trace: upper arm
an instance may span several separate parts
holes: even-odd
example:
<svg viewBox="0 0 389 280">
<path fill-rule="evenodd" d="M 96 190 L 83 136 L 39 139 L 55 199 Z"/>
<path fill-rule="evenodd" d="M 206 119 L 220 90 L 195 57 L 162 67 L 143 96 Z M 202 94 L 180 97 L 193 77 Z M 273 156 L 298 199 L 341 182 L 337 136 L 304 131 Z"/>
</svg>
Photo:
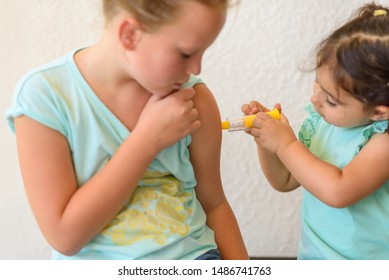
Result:
<svg viewBox="0 0 389 280">
<path fill-rule="evenodd" d="M 210 91 L 202 84 L 195 86 L 196 94 L 194 100 L 195 106 L 198 110 L 201 127 L 192 134 L 192 142 L 189 149 L 190 149 L 191 160 L 194 168 L 197 183 L 196 190 L 196 194 L 207 216 L 207 224 L 214 232 L 217 245 L 221 253 L 222 259 L 248 259 L 248 255 L 242 237 L 240 233 L 238 224 L 230 206 L 224 195 L 220 173 L 220 160 L 222 135 L 220 114 L 215 100 Z"/>
<path fill-rule="evenodd" d="M 389 161 L 389 136 L 388 132 L 383 134 L 378 134 L 374 135 L 356 157 L 346 166 L 342 169 L 342 185 L 345 192 L 343 196 L 345 206 L 350 205 L 358 201 L 372 193 L 380 187 L 387 181 L 389 180 L 389 169 L 387 164 Z"/>
<path fill-rule="evenodd" d="M 41 229 L 50 242 L 50 234 L 54 228 L 72 194 L 76 191 L 77 185 L 72 163 L 70 151 L 65 137 L 60 133 L 26 116 L 22 116 L 15 118 L 15 128 L 19 161 L 25 188 L 32 210 Z"/>
<path fill-rule="evenodd" d="M 382 186 L 385 182 L 389 180 L 389 170 L 386 163 L 389 161 L 389 134 L 375 134 L 356 156 L 341 170 L 337 167 L 318 158 L 309 151 L 300 143 L 295 142 L 293 146 L 289 148 L 288 159 L 284 158 L 289 168 L 295 176 L 307 190 L 324 203 L 333 207 L 347 207 L 356 203 L 369 195 Z M 299 161 L 295 162 L 296 155 L 299 155 Z M 309 167 L 309 171 L 307 174 L 307 167 Z"/>
<path fill-rule="evenodd" d="M 222 135 L 220 114 L 215 99 L 207 87 L 203 84 L 195 85 L 196 95 L 194 99 L 195 105 L 199 113 L 199 118 L 202 126 L 192 134 L 192 142 L 190 146 L 191 161 L 194 168 L 197 184 L 196 189 L 196 193 L 205 210 L 212 209 L 224 202 L 225 200 L 220 173 L 220 165 L 221 145 Z"/>
</svg>

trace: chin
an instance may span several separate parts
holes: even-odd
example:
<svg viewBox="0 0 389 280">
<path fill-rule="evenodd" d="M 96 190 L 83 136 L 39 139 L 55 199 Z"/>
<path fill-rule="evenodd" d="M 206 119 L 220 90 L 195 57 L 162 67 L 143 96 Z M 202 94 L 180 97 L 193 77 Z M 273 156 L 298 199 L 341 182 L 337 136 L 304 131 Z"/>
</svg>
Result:
<svg viewBox="0 0 389 280">
<path fill-rule="evenodd" d="M 168 93 L 163 94 L 166 96 L 176 92 L 180 90 L 179 88 L 175 88 L 171 89 L 169 89 L 171 90 L 166 92 Z"/>
</svg>

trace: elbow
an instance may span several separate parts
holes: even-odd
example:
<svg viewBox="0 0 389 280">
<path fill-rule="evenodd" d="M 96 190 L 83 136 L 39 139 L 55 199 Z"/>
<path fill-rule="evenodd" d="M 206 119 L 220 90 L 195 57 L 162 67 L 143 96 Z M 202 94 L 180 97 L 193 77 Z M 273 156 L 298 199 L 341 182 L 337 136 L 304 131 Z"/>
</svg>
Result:
<svg viewBox="0 0 389 280">
<path fill-rule="evenodd" d="M 40 227 L 42 233 L 48 243 L 52 249 L 65 256 L 71 257 L 75 255 L 81 251 L 85 245 L 89 242 L 92 237 L 86 234 L 86 229 L 79 227 L 75 229 L 75 228 L 72 224 L 66 223 L 58 217 L 58 221 L 53 222 L 49 224 L 41 224 Z M 57 219 L 56 217 L 51 219 L 53 220 Z"/>
<path fill-rule="evenodd" d="M 346 195 L 342 193 L 336 192 L 331 192 L 333 193 L 328 193 L 320 199 L 319 197 L 319 199 L 328 206 L 335 208 L 339 208 L 339 209 L 348 207 L 354 204 L 357 201 L 355 201 Z"/>
<path fill-rule="evenodd" d="M 351 203 L 348 201 L 341 199 L 333 199 L 331 200 L 322 200 L 322 202 L 329 206 L 333 208 L 337 208 L 339 209 L 348 207 L 352 205 L 354 203 Z"/>
<path fill-rule="evenodd" d="M 70 257 L 75 255 L 81 250 L 83 246 L 82 246 L 77 242 L 68 239 L 61 237 L 63 238 L 59 238 L 59 240 L 53 240 L 49 241 L 49 243 L 54 250 L 63 255 L 68 256 Z"/>
<path fill-rule="evenodd" d="M 273 189 L 275 189 L 277 191 L 285 193 L 293 191 L 296 188 L 289 188 L 288 186 L 282 185 L 276 185 L 272 184 Z"/>
<path fill-rule="evenodd" d="M 285 192 L 290 192 L 300 187 L 300 184 L 296 181 L 291 178 L 293 177 L 289 177 L 285 182 L 280 182 L 270 181 L 269 179 L 269 182 L 273 188 L 274 189 L 277 191 L 287 193 Z"/>
<path fill-rule="evenodd" d="M 75 255 L 82 249 L 80 248 L 69 246 L 53 246 L 52 244 L 53 249 L 54 249 L 59 253 L 65 256 L 66 256 L 70 257 Z"/>
<path fill-rule="evenodd" d="M 81 249 L 71 248 L 62 248 L 59 250 L 56 249 L 56 251 L 65 256 L 71 257 L 77 254 L 80 250 Z"/>
</svg>

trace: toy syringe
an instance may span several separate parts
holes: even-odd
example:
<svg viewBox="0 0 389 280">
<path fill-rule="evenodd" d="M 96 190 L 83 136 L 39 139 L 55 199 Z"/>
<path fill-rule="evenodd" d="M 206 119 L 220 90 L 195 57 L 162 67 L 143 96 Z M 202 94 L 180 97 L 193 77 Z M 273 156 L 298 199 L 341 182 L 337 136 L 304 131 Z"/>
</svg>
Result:
<svg viewBox="0 0 389 280">
<path fill-rule="evenodd" d="M 251 115 L 247 115 L 242 117 L 234 118 L 227 118 L 226 121 L 222 121 L 221 126 L 223 130 L 228 130 L 229 132 L 234 131 L 248 130 L 252 128 L 254 119 L 257 118 L 255 114 Z M 267 112 L 265 112 L 273 118 L 279 120 L 280 118 L 280 114 L 279 109 L 275 108 L 271 111 Z"/>
</svg>

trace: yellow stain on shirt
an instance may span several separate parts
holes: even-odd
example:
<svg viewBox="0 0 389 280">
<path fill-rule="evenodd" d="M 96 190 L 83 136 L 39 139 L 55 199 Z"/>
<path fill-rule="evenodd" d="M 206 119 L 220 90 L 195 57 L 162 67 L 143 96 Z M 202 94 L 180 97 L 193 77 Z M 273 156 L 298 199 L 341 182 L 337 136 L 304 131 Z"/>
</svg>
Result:
<svg viewBox="0 0 389 280">
<path fill-rule="evenodd" d="M 163 174 L 156 172 L 147 172 L 142 179 L 141 185 L 136 188 L 129 202 L 103 231 L 103 234 L 111 237 L 114 243 L 120 245 L 130 245 L 143 240 L 151 240 L 163 246 L 172 235 L 186 236 L 189 232 L 189 227 L 186 223 L 187 218 L 191 215 L 192 209 L 188 207 L 189 202 L 193 199 L 193 190 L 187 190 L 183 189 L 180 182 L 173 176 L 169 174 Z"/>
</svg>

